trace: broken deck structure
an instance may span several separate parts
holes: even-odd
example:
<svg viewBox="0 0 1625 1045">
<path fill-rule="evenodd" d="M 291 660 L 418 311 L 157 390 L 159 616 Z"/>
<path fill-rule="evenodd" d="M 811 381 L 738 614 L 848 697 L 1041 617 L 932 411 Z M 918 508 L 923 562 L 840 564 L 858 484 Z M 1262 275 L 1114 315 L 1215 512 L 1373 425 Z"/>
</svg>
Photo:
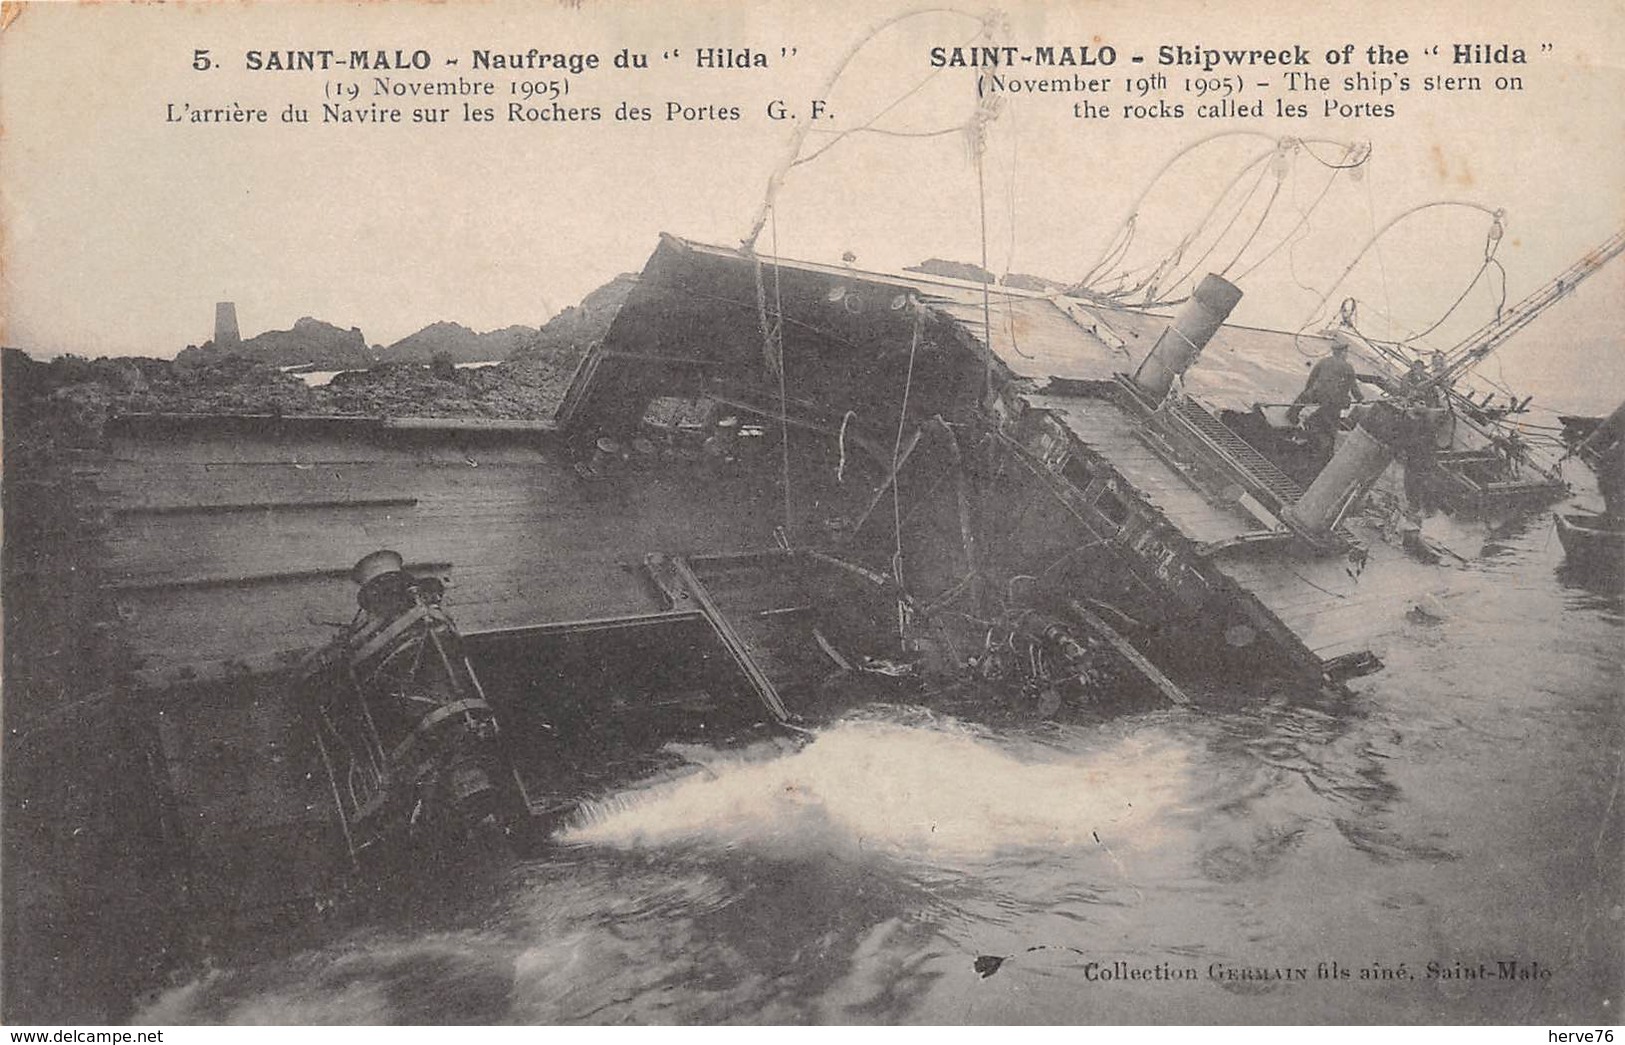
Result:
<svg viewBox="0 0 1625 1045">
<path fill-rule="evenodd" d="M 1375 665 L 1381 637 L 1402 622 L 1406 599 L 1437 583 L 1437 567 L 1416 561 L 1348 505 L 1319 537 L 1294 524 L 1290 508 L 1305 491 L 1219 418 L 1265 403 L 1289 403 L 1302 384 L 1305 352 L 1325 351 L 1316 338 L 1216 324 L 1177 388 L 1154 402 L 1128 381 L 1170 326 L 1170 318 L 1096 307 L 1075 299 L 907 273 L 889 276 L 838 267 L 768 259 L 667 237 L 603 341 L 581 366 L 557 419 L 565 440 L 633 439 L 651 402 L 681 398 L 747 414 L 768 436 L 763 465 L 783 495 L 777 513 L 790 543 L 836 549 L 885 579 L 904 600 L 904 641 L 959 643 L 952 620 L 984 621 L 1022 606 L 1060 605 L 1080 595 L 1109 607 L 1146 645 L 1181 659 L 1245 660 L 1318 678 L 1359 674 Z"/>
</svg>

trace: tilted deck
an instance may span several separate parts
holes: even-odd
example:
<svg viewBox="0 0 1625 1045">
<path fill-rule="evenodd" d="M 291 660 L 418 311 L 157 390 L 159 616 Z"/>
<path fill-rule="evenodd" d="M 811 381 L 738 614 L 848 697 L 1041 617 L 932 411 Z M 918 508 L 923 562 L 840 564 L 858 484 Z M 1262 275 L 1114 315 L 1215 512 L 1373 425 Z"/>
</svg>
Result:
<svg viewBox="0 0 1625 1045">
<path fill-rule="evenodd" d="M 1392 544 L 1377 528 L 1356 522 L 1358 532 L 1344 531 L 1359 540 L 1356 556 L 1319 553 L 1294 543 L 1289 533 L 1269 530 L 1267 518 L 1251 514 L 1238 501 L 1227 503 L 1200 490 L 1188 467 L 1160 447 L 1146 425 L 1108 400 L 1034 395 L 1025 397 L 1029 404 L 1059 419 L 1076 443 L 1109 463 L 1132 492 L 1153 507 L 1195 547 L 1198 555 L 1281 626 L 1277 638 L 1289 638 L 1316 661 L 1326 665 L 1368 653 L 1379 656 L 1388 636 L 1404 624 L 1405 614 L 1422 596 L 1441 586 L 1440 567 L 1416 560 Z"/>
<path fill-rule="evenodd" d="M 129 643 L 149 683 L 180 680 L 224 663 L 247 669 L 275 666 L 330 638 L 328 622 L 347 620 L 355 608 L 349 569 L 358 558 L 380 548 L 395 548 L 412 565 L 446 575 L 452 585 L 449 605 L 464 632 L 649 612 L 658 604 L 636 567 L 649 550 L 701 553 L 773 546 L 771 506 L 758 484 L 724 473 L 695 482 L 690 461 L 607 482 L 585 481 L 556 442 L 523 436 L 441 432 L 379 437 L 332 431 L 320 422 L 269 422 L 253 426 L 216 419 L 168 426 L 127 424 L 94 476 L 113 515 L 106 564 Z"/>
</svg>

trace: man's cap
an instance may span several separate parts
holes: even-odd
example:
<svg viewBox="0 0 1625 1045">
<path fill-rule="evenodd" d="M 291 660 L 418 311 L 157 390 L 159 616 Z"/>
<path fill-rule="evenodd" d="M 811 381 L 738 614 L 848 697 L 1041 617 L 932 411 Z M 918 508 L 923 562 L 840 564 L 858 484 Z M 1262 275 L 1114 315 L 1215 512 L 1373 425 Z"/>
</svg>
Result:
<svg viewBox="0 0 1625 1045">
<path fill-rule="evenodd" d="M 392 550 L 380 550 L 371 553 L 359 560 L 352 569 L 351 578 L 358 585 L 364 585 L 381 575 L 400 571 L 404 565 L 404 559 L 399 553 Z"/>
</svg>

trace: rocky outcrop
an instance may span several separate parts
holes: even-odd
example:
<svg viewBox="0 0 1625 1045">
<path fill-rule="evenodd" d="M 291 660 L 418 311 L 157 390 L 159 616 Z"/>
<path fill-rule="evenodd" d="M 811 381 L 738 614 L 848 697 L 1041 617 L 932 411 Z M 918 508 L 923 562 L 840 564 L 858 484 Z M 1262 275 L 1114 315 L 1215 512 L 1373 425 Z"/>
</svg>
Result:
<svg viewBox="0 0 1625 1045">
<path fill-rule="evenodd" d="M 438 356 L 449 358 L 453 363 L 502 361 L 536 340 L 538 329 L 520 324 L 480 333 L 458 323 L 441 321 L 434 323 L 382 349 L 379 353 L 379 362 L 402 362 L 428 363 Z"/>
<path fill-rule="evenodd" d="M 517 360 L 547 359 L 572 366 L 590 347 L 603 339 L 610 325 L 638 281 L 637 274 L 622 274 L 588 294 L 580 304 L 564 309 L 543 326 L 531 342 L 514 353 L 513 358 Z"/>
<path fill-rule="evenodd" d="M 978 265 L 932 257 L 915 266 L 905 266 L 904 272 L 917 272 L 972 282 L 991 283 L 996 282 L 992 274 Z"/>
<path fill-rule="evenodd" d="M 1023 273 L 1008 273 L 999 281 L 1003 286 L 1048 294 L 1063 293 L 1068 289 L 1068 285 L 1040 276 Z"/>
<path fill-rule="evenodd" d="M 189 346 L 177 355 L 177 362 L 185 364 L 209 363 L 232 356 L 280 367 L 310 364 L 316 369 L 337 370 L 369 367 L 374 361 L 374 356 L 361 331 L 353 327 L 347 330 L 310 317 L 301 317 L 290 330 L 266 331 L 235 346 L 218 345 L 211 341 L 201 346 Z"/>
<path fill-rule="evenodd" d="M 904 272 L 917 272 L 978 283 L 996 284 L 1017 289 L 1036 291 L 1043 293 L 1059 293 L 1067 290 L 1067 285 L 1045 277 L 1024 273 L 1011 272 L 997 279 L 986 269 L 974 264 L 938 258 L 931 258 L 913 266 L 904 267 Z"/>
<path fill-rule="evenodd" d="M 521 420 L 547 420 L 555 414 L 574 367 L 556 365 L 551 359 L 533 358 L 525 360 L 510 360 L 489 367 L 461 369 L 439 374 L 424 364 L 391 362 L 378 364 L 369 370 L 341 373 L 328 385 L 314 390 L 311 412 L 384 416 L 476 417 Z"/>
<path fill-rule="evenodd" d="M 277 414 L 471 417 L 540 420 L 552 418 L 579 362 L 590 347 L 601 341 L 638 279 L 624 274 L 589 294 L 580 304 L 566 309 L 539 330 L 519 325 L 479 335 L 455 323 L 436 323 L 385 350 L 380 361 L 357 329 L 346 330 L 306 317 L 286 331 L 272 331 L 247 340 L 235 351 L 209 344 L 184 350 L 174 361 L 142 358 L 86 359 L 68 354 L 42 363 L 17 350 L 6 350 L 4 382 L 8 402 L 44 404 L 79 438 L 94 444 L 108 415 L 127 413 Z M 509 346 L 508 359 L 488 367 L 456 369 L 451 362 L 476 361 L 457 358 L 453 345 L 470 341 Z M 314 388 L 281 368 L 314 363 L 315 369 L 344 371 L 327 386 Z"/>
</svg>

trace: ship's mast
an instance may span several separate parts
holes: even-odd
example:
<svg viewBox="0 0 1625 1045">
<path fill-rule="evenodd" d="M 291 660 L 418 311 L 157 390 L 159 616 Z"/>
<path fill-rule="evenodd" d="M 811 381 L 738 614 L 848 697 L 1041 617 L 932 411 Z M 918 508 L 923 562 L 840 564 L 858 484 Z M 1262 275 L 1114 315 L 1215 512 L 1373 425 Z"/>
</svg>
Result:
<svg viewBox="0 0 1625 1045">
<path fill-rule="evenodd" d="M 1438 373 L 1431 376 L 1433 385 L 1444 387 L 1469 371 L 1549 307 L 1569 294 L 1578 286 L 1625 250 L 1625 230 L 1620 230 L 1561 274 L 1497 317 L 1446 353 L 1447 365 Z"/>
<path fill-rule="evenodd" d="M 1564 271 L 1509 309 L 1504 310 L 1476 332 L 1444 353 L 1444 365 L 1435 368 L 1426 381 L 1411 390 L 1413 394 L 1424 394 L 1432 388 L 1461 412 L 1457 415 L 1486 438 L 1495 440 L 1494 419 L 1481 415 L 1481 405 L 1454 387 L 1456 381 L 1468 373 L 1515 334 L 1530 324 L 1549 307 L 1567 296 L 1614 258 L 1625 252 L 1625 230 L 1619 230 Z M 1411 359 L 1397 344 L 1370 339 L 1350 330 L 1369 348 L 1404 369 Z M 1557 478 L 1555 468 L 1537 464 L 1523 446 L 1513 443 L 1507 451 L 1550 478 Z M 1523 406 L 1515 402 L 1508 408 L 1512 412 L 1521 412 Z"/>
</svg>

